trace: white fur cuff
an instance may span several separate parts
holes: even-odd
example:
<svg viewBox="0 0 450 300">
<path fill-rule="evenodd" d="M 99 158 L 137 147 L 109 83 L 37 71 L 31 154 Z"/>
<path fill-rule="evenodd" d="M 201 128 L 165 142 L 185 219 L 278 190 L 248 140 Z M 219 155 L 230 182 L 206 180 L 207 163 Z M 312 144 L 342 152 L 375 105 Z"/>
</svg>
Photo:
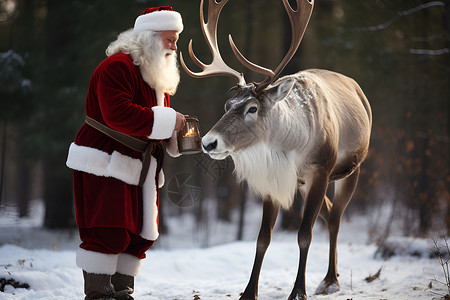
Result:
<svg viewBox="0 0 450 300">
<path fill-rule="evenodd" d="M 122 253 L 120 253 L 118 259 L 116 272 L 134 277 L 138 275 L 142 263 L 142 259 L 140 259 L 134 256 L 128 254 Z"/>
<path fill-rule="evenodd" d="M 154 118 L 152 132 L 148 138 L 153 139 L 160 140 L 170 138 L 175 128 L 176 120 L 176 113 L 174 109 L 167 107 L 154 106 L 152 109 L 154 113 Z"/>
<path fill-rule="evenodd" d="M 76 265 L 80 268 L 89 273 L 113 275 L 116 272 L 118 259 L 119 255 L 115 254 L 105 254 L 97 252 L 85 250 L 86 249 L 78 248 L 76 255 Z"/>
</svg>

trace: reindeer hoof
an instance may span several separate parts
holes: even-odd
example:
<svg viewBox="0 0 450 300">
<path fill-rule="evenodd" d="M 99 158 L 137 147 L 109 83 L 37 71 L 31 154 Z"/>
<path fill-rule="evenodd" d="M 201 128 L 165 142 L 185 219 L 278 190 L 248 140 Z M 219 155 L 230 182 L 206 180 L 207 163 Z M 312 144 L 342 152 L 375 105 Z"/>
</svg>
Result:
<svg viewBox="0 0 450 300">
<path fill-rule="evenodd" d="M 307 300 L 307 297 L 305 293 L 300 291 L 301 290 L 294 290 L 289 297 L 288 300 Z"/>
<path fill-rule="evenodd" d="M 316 296 L 318 294 L 331 294 L 336 292 L 340 290 L 340 286 L 338 282 L 330 281 L 323 280 L 317 288 L 315 292 Z"/>
</svg>

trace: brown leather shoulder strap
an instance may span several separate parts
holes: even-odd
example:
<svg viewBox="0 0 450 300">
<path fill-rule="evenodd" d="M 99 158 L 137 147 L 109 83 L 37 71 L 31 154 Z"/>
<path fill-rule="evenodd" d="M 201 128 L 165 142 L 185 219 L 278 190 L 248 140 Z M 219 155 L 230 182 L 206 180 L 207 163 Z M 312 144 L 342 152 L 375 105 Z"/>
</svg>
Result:
<svg viewBox="0 0 450 300">
<path fill-rule="evenodd" d="M 102 124 L 96 120 L 86 115 L 85 123 L 94 128 L 108 136 L 113 139 L 130 148 L 134 150 L 142 153 L 146 151 L 148 143 L 139 139 L 120 132 Z"/>
</svg>

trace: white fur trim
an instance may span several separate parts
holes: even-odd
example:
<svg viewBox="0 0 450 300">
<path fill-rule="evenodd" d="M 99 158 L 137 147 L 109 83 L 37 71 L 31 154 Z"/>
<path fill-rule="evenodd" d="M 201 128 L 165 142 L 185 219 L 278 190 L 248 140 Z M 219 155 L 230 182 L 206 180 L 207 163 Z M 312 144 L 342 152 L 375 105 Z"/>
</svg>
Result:
<svg viewBox="0 0 450 300">
<path fill-rule="evenodd" d="M 142 259 L 140 259 L 134 256 L 124 253 L 120 253 L 118 259 L 117 264 L 117 268 L 116 272 L 134 277 L 138 275 L 142 263 Z"/>
<path fill-rule="evenodd" d="M 170 138 L 175 128 L 176 120 L 176 113 L 174 109 L 167 107 L 154 106 L 152 109 L 154 113 L 154 118 L 152 132 L 148 138 L 151 139 L 156 139 L 158 140 Z"/>
<path fill-rule="evenodd" d="M 121 154 L 118 152 L 114 151 L 111 156 L 110 163 L 107 168 L 107 173 L 116 178 L 120 180 L 128 183 L 137 185 L 139 182 L 140 175 L 142 167 L 142 162 L 138 159 L 134 159 Z"/>
<path fill-rule="evenodd" d="M 163 170 L 161 169 L 158 179 L 158 187 L 161 188 L 164 186 L 165 180 L 165 176 Z"/>
<path fill-rule="evenodd" d="M 158 215 L 156 187 L 155 176 L 150 174 L 156 174 L 157 163 L 155 159 L 152 157 L 149 168 L 148 175 L 142 187 L 143 191 L 143 223 L 142 230 L 140 236 L 148 240 L 156 240 L 159 236 L 157 220 Z"/>
<path fill-rule="evenodd" d="M 134 185 L 138 185 L 142 167 L 142 163 L 139 159 L 135 159 L 115 152 L 111 155 L 103 151 L 94 148 L 77 145 L 73 142 L 70 147 L 66 164 L 69 168 L 99 176 L 116 178 L 128 184 Z M 157 201 L 157 189 L 155 181 L 157 162 L 155 158 L 151 157 L 150 165 L 146 179 L 143 185 L 143 227 L 140 235 L 144 238 L 150 240 L 156 240 L 159 235 L 158 230 L 157 218 L 158 214 Z M 162 171 L 160 173 L 158 185 L 160 188 L 164 183 L 164 175 Z"/>
<path fill-rule="evenodd" d="M 168 144 L 166 148 L 166 151 L 170 156 L 175 158 L 180 156 L 181 154 L 179 151 L 177 137 L 177 132 L 174 131 L 171 138 L 169 140 Z"/>
<path fill-rule="evenodd" d="M 179 32 L 183 32 L 183 24 L 181 14 L 174 11 L 165 10 L 161 11 L 156 11 L 142 15 L 138 16 L 135 22 L 133 32 L 154 31 L 161 31 L 174 30 Z"/>
<path fill-rule="evenodd" d="M 142 168 L 142 162 L 138 159 L 136 159 L 126 156 L 115 151 L 110 155 L 107 153 L 94 148 L 76 145 L 74 142 L 70 146 L 68 156 L 66 163 L 67 166 L 72 169 L 96 175 L 96 176 L 111 177 L 118 179 L 128 184 L 137 185 L 139 182 L 140 173 Z"/>
<path fill-rule="evenodd" d="M 119 255 L 115 254 L 105 254 L 97 252 L 85 250 L 86 249 L 78 248 L 76 255 L 76 265 L 80 268 L 89 273 L 113 275 L 116 271 L 117 267 L 117 263 Z"/>
</svg>

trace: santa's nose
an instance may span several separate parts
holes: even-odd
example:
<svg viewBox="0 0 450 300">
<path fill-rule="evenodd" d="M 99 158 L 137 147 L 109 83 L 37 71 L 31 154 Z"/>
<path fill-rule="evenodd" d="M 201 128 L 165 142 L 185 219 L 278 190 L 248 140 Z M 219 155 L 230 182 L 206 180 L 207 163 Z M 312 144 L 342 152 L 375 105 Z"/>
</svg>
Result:
<svg viewBox="0 0 450 300">
<path fill-rule="evenodd" d="M 169 48 L 171 50 L 176 51 L 177 49 L 177 44 L 175 43 L 170 43 Z"/>
</svg>

